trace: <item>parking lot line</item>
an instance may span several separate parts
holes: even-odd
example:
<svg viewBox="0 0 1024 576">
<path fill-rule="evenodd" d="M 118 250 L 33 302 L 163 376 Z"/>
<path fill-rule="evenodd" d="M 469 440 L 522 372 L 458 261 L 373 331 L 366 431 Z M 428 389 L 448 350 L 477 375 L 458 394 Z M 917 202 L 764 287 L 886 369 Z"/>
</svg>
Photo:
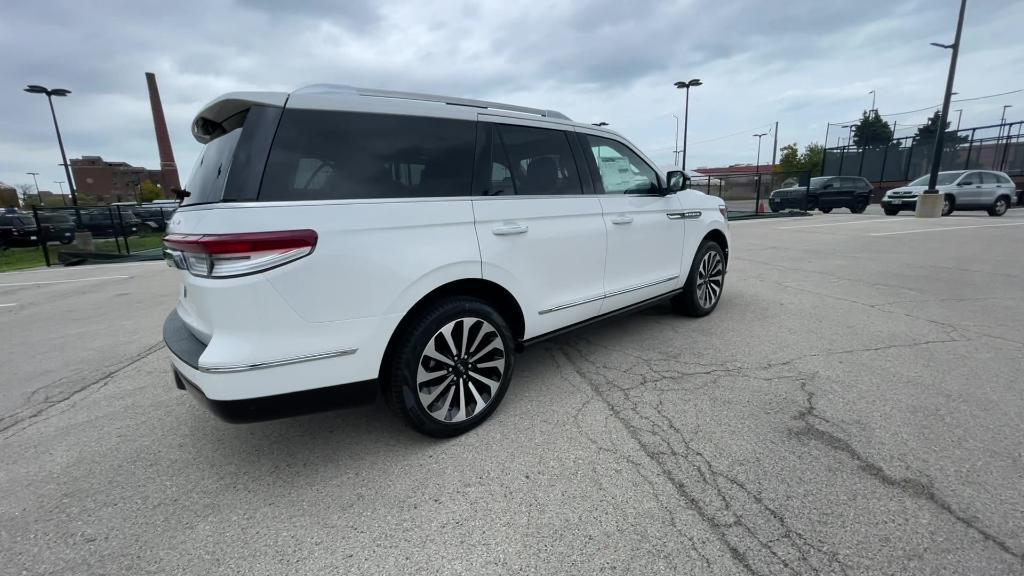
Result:
<svg viewBox="0 0 1024 576">
<path fill-rule="evenodd" d="M 893 232 L 875 233 L 869 234 L 872 236 L 884 236 L 902 234 L 909 234 L 921 232 L 926 232 L 950 230 L 969 229 L 995 227 L 1019 226 L 1024 225 L 1024 222 L 1018 222 L 1014 223 L 1007 223 L 980 225 L 956 226 L 907 230 Z"/>
<path fill-rule="evenodd" d="M 9 307 L 18 305 L 15 303 L 7 303 L 5 304 L 0 304 L 0 308 L 5 307 Z"/>
<path fill-rule="evenodd" d="M 857 220 L 837 222 L 791 226 L 779 227 L 778 230 L 784 230 L 806 228 L 821 227 L 854 224 L 860 224 L 876 222 L 887 222 L 908 220 L 910 218 L 878 218 L 880 219 L 862 220 Z"/>
<path fill-rule="evenodd" d="M 36 281 L 13 283 L 8 283 L 0 284 L 0 287 L 9 287 L 34 285 L 53 284 L 77 282 L 92 281 L 116 279 L 123 279 L 130 278 L 130 276 L 124 275 L 120 275 L 116 276 L 94 277 L 89 278 L 69 279 L 62 280 Z"/>
</svg>

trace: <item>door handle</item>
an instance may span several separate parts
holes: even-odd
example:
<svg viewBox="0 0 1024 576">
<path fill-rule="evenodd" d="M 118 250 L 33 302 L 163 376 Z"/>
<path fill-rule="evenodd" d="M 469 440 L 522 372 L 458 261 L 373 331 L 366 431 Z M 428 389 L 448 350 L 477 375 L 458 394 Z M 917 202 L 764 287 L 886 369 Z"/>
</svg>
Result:
<svg viewBox="0 0 1024 576">
<path fill-rule="evenodd" d="M 629 224 L 633 222 L 633 217 L 626 215 L 620 215 L 622 214 L 612 217 L 610 221 L 614 224 L 619 225 Z"/>
<path fill-rule="evenodd" d="M 510 235 L 523 234 L 528 232 L 528 226 L 520 224 L 505 224 L 505 225 L 494 227 L 491 232 L 496 235 Z"/>
</svg>

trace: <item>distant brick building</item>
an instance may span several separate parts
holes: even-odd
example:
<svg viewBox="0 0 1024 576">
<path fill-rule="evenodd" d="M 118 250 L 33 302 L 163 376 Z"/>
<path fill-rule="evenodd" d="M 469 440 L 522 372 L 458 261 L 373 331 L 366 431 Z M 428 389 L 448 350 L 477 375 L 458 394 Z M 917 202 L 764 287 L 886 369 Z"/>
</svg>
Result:
<svg viewBox="0 0 1024 576">
<path fill-rule="evenodd" d="M 0 181 L 0 211 L 5 208 L 17 207 L 20 205 L 17 192 L 15 188 Z"/>
<path fill-rule="evenodd" d="M 125 162 L 117 162 L 105 161 L 101 156 L 84 156 L 70 160 L 71 168 L 78 193 L 87 195 L 102 203 L 136 200 L 139 188 L 144 181 L 149 180 L 163 188 L 168 195 L 168 186 L 164 185 L 162 171 L 133 166 Z"/>
</svg>

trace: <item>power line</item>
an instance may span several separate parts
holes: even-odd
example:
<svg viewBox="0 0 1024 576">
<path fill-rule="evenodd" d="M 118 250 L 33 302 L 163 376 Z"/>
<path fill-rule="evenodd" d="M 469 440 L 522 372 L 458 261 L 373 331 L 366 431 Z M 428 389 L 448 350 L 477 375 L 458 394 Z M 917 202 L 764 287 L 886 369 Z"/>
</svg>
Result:
<svg viewBox="0 0 1024 576">
<path fill-rule="evenodd" d="M 729 134 L 708 139 L 690 142 L 692 144 L 696 144 L 712 142 L 745 134 L 766 127 L 773 127 L 773 123 L 767 123 Z"/>
<path fill-rule="evenodd" d="M 1017 93 L 1024 92 L 1024 88 L 1010 91 L 977 97 L 951 100 L 952 103 L 966 102 L 979 100 L 1008 95 Z M 888 117 L 899 116 L 916 113 L 924 111 L 932 110 L 941 106 L 941 104 L 930 106 L 908 111 L 886 114 L 878 114 L 882 117 Z M 829 122 L 828 125 L 835 125 L 855 123 L 861 120 L 856 118 L 855 120 L 839 122 Z"/>
</svg>

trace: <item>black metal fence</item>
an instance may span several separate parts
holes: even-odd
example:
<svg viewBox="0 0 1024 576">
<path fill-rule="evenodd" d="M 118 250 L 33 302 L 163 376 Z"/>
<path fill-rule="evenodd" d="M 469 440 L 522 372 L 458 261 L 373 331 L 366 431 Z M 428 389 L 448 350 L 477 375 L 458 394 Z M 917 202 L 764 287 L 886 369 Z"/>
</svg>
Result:
<svg viewBox="0 0 1024 576">
<path fill-rule="evenodd" d="M 769 211 L 768 200 L 772 191 L 782 188 L 808 188 L 811 175 L 810 171 L 798 171 L 796 172 L 765 172 L 721 174 L 712 174 L 691 178 L 689 187 L 723 199 L 730 214 L 740 216 L 764 213 Z"/>
<path fill-rule="evenodd" d="M 39 247 L 47 266 L 83 260 L 110 259 L 133 255 L 138 256 L 159 256 L 163 237 L 176 204 L 119 204 L 107 206 L 49 207 L 34 207 L 31 214 L 35 223 Z"/>
<path fill-rule="evenodd" d="M 915 135 L 895 138 L 886 146 L 880 146 L 859 148 L 853 145 L 837 146 L 825 150 L 822 168 L 822 175 L 862 176 L 874 182 L 908 181 L 928 172 L 934 151 L 934 138 L 920 139 Z M 984 169 L 1003 171 L 1012 176 L 1024 176 L 1024 121 L 947 131 L 940 170 Z"/>
</svg>

